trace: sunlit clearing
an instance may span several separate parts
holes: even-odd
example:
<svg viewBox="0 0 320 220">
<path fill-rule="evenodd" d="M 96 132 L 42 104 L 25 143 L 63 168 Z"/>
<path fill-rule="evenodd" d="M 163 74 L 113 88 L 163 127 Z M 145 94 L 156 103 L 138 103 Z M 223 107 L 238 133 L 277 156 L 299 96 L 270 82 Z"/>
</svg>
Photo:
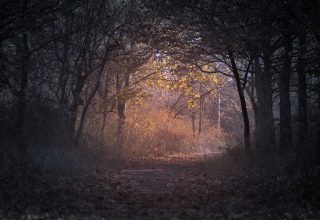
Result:
<svg viewBox="0 0 320 220">
<path fill-rule="evenodd" d="M 195 155 L 206 155 L 221 152 L 236 141 L 237 135 L 241 135 L 236 124 L 241 124 L 241 113 L 239 105 L 236 101 L 237 94 L 234 88 L 233 80 L 216 74 L 205 74 L 194 66 L 181 63 L 168 57 L 160 57 L 156 54 L 155 59 L 151 59 L 130 76 L 130 84 L 125 85 L 120 90 L 116 88 L 116 93 L 110 94 L 107 103 L 117 102 L 116 111 L 112 109 L 104 114 L 104 118 L 101 122 L 101 114 L 93 110 L 89 115 L 85 133 L 98 137 L 90 139 L 100 139 L 102 145 L 106 146 L 111 154 L 121 154 L 124 158 L 137 156 L 168 157 L 174 154 Z M 93 104 L 97 109 L 101 108 L 100 100 Z M 206 66 L 208 70 L 213 68 Z"/>
</svg>

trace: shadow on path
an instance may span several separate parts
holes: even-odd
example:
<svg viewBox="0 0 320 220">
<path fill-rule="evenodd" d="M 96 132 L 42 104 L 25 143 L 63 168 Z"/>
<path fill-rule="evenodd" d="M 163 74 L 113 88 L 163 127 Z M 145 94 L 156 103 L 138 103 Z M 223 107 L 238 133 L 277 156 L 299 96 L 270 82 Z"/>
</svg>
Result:
<svg viewBox="0 0 320 220">
<path fill-rule="evenodd" d="M 152 159 L 142 158 L 137 158 L 130 161 L 126 164 L 126 168 L 122 170 L 122 173 L 128 175 L 129 177 L 139 190 L 144 193 L 160 194 L 165 193 L 169 193 L 173 191 L 175 186 L 179 179 L 198 173 L 205 168 L 205 155 L 194 155 L 192 156 L 186 156 L 182 157 L 180 156 L 165 158 L 156 158 Z"/>
</svg>

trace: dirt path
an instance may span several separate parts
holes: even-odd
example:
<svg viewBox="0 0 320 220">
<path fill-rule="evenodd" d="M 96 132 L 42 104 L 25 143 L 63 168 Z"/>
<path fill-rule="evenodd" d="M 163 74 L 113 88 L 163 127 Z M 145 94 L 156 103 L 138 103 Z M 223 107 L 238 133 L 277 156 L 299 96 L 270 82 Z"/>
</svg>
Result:
<svg viewBox="0 0 320 220">
<path fill-rule="evenodd" d="M 204 157 L 201 155 L 196 155 L 196 156 L 185 158 L 175 157 L 167 158 L 149 159 L 139 158 L 129 162 L 123 170 L 122 173 L 129 176 L 129 177 L 135 185 L 141 192 L 155 194 L 170 193 L 173 191 L 178 180 L 189 176 L 197 173 L 204 168 Z"/>
<path fill-rule="evenodd" d="M 318 219 L 320 212 L 318 206 L 308 198 L 308 202 L 300 197 L 301 194 L 296 194 L 296 188 L 292 188 L 287 185 L 290 179 L 285 179 L 281 180 L 272 178 L 263 178 L 259 176 L 249 176 L 245 175 L 233 176 L 215 176 L 208 170 L 205 158 L 198 155 L 198 156 L 186 158 L 182 157 L 150 160 L 142 158 L 130 161 L 122 173 L 130 178 L 138 190 L 133 196 L 134 204 L 128 207 L 127 213 L 135 213 L 134 216 L 129 214 L 129 219 L 173 219 L 177 220 L 181 219 L 303 219 Z M 304 206 L 305 203 L 309 205 Z"/>
<path fill-rule="evenodd" d="M 236 219 L 241 220 L 254 219 L 320 219 L 320 202 L 319 186 L 320 178 L 316 176 L 294 178 L 284 177 L 266 177 L 258 175 L 219 176 L 209 171 L 206 167 L 208 165 L 202 156 L 198 155 L 194 157 L 187 157 L 181 156 L 177 157 L 150 159 L 140 158 L 128 161 L 121 173 L 115 170 L 101 170 L 91 175 L 74 178 L 62 176 L 54 180 L 41 173 L 31 176 L 21 172 L 19 177 L 16 173 L 1 179 L 0 184 L 0 219 L 61 219 L 114 219 L 147 220 L 161 219 L 178 220 L 201 219 L 205 220 L 218 219 Z"/>
</svg>

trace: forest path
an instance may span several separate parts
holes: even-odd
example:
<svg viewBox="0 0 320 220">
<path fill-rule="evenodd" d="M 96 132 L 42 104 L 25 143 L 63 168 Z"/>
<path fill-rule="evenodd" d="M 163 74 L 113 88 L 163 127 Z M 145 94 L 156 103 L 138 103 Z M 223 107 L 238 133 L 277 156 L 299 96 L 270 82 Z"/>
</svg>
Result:
<svg viewBox="0 0 320 220">
<path fill-rule="evenodd" d="M 154 158 L 156 159 L 138 158 L 134 159 L 128 162 L 125 167 L 122 171 L 123 174 L 127 175 L 139 190 L 144 193 L 159 194 L 165 193 L 169 193 L 173 191 L 175 186 L 179 179 L 187 178 L 187 177 L 198 173 L 206 167 L 204 162 L 207 155 L 196 154 L 191 156 L 179 155 L 166 158 Z"/>
<path fill-rule="evenodd" d="M 12 173 L 8 176 L 1 178 L 0 185 L 0 219 L 84 219 L 137 220 L 183 220 L 204 219 L 202 220 L 221 219 L 253 220 L 260 219 L 320 219 L 320 186 L 320 175 L 292 177 L 280 176 L 268 176 L 257 174 L 220 175 L 212 170 L 209 162 L 210 156 L 197 155 L 191 156 L 180 155 L 176 157 L 149 159 L 145 158 L 137 158 L 126 162 L 125 166 L 120 173 L 116 170 L 97 170 L 94 174 L 72 177 L 66 175 L 56 176 L 49 176 L 43 173 L 35 173 L 31 175 L 26 172 Z"/>
<path fill-rule="evenodd" d="M 123 176 L 127 177 L 130 183 L 133 183 L 135 189 L 130 195 L 130 200 L 125 207 L 124 219 L 169 219 L 173 220 L 194 219 L 236 219 L 240 220 L 271 219 L 320 219 L 319 202 L 314 203 L 318 197 L 311 196 L 303 200 L 294 185 L 298 182 L 282 177 L 283 179 L 265 176 L 258 174 L 247 175 L 243 173 L 233 175 L 213 173 L 208 162 L 216 156 L 215 154 L 209 155 L 198 154 L 190 156 L 180 155 L 174 157 L 150 159 L 146 158 L 137 158 L 127 162 L 122 172 Z M 301 205 L 306 201 L 307 206 Z"/>
</svg>

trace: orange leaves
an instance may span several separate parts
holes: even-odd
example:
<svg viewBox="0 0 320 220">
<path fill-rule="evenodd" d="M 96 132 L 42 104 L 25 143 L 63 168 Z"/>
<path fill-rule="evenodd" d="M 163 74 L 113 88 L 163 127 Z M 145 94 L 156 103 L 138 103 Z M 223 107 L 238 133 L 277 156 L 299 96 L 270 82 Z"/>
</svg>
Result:
<svg viewBox="0 0 320 220">
<path fill-rule="evenodd" d="M 147 79 L 146 86 L 150 89 L 158 89 L 167 90 L 172 92 L 183 93 L 183 95 L 187 100 L 186 104 L 189 109 L 193 109 L 198 108 L 199 98 L 203 95 L 214 94 L 215 90 L 214 88 L 217 87 L 217 84 L 220 83 L 216 75 L 210 74 L 212 75 L 202 73 L 197 70 L 189 65 L 181 66 L 181 64 L 172 64 L 168 63 L 166 68 L 159 68 L 156 75 L 148 80 Z"/>
</svg>

